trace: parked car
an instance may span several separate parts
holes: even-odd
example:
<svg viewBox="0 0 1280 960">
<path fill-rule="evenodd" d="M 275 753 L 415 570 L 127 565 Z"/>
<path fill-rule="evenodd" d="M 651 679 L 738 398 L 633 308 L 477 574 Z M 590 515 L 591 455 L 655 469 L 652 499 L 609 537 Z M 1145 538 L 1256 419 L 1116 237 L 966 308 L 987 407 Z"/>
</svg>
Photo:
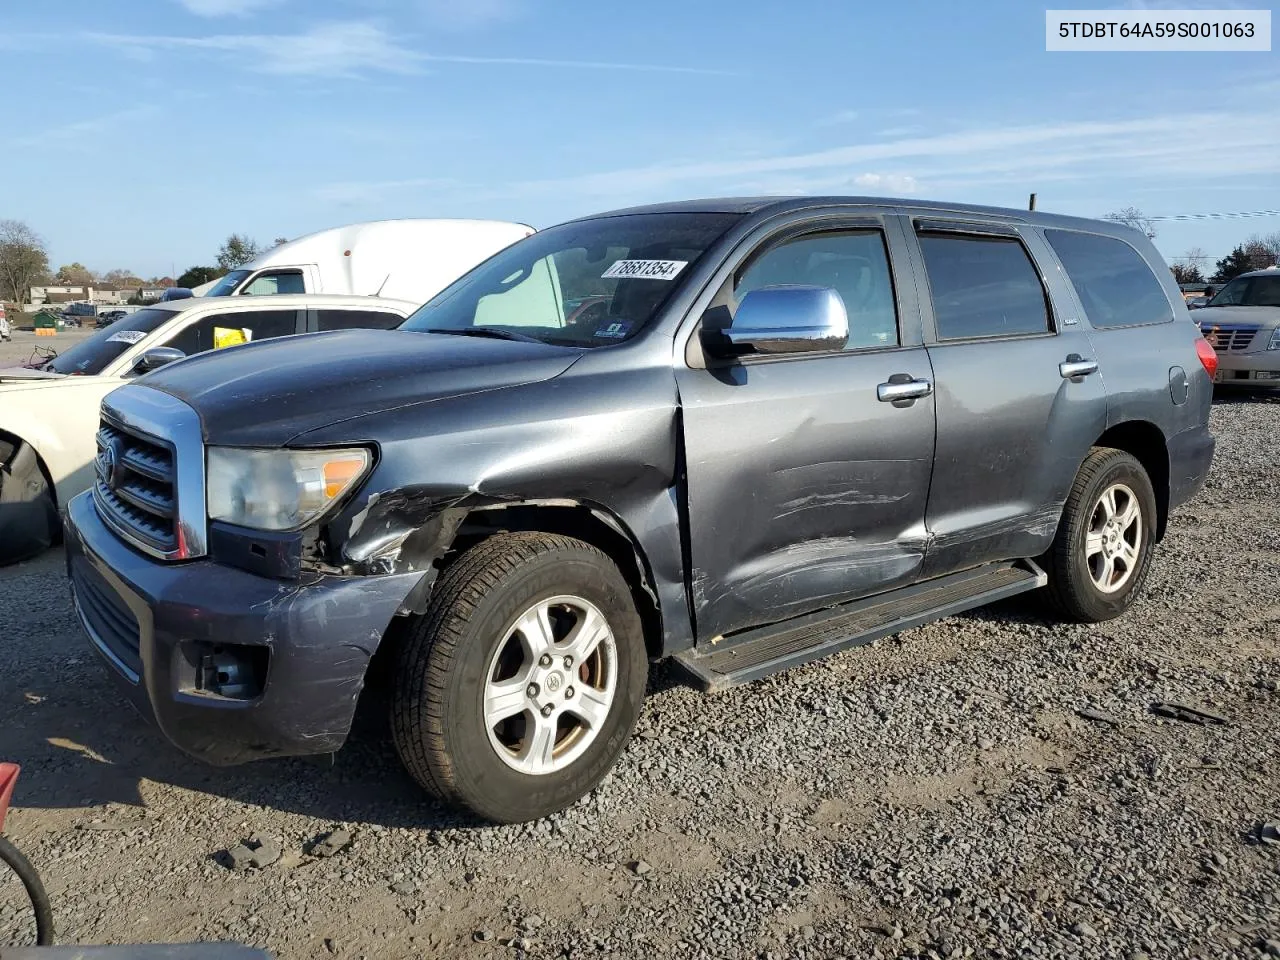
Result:
<svg viewBox="0 0 1280 960">
<path fill-rule="evenodd" d="M 1219 362 L 1215 382 L 1229 386 L 1280 389 L 1280 269 L 1272 267 L 1240 275 L 1227 283 L 1195 317 L 1204 336 L 1217 352 Z"/>
<path fill-rule="evenodd" d="M 113 310 L 98 314 L 95 324 L 96 329 L 102 329 L 109 326 L 116 321 L 128 315 L 127 311 L 117 310 Z"/>
<path fill-rule="evenodd" d="M 6 316 L 5 306 L 0 302 L 0 341 L 12 341 L 12 332 L 10 324 Z"/>
<path fill-rule="evenodd" d="M 901 201 L 808 198 L 705 201 L 641 208 L 564 223 L 515 244 L 452 285 L 395 331 L 347 331 L 195 358 L 116 391 L 104 400 L 94 490 L 71 501 L 66 522 L 69 571 L 82 625 L 132 698 L 182 750 L 216 764 L 339 749 L 372 658 L 382 658 L 392 682 L 392 733 L 402 762 L 425 789 L 495 821 L 521 821 L 557 811 L 592 789 L 619 758 L 640 711 L 649 661 L 673 657 L 710 691 L 741 683 L 964 609 L 1041 587 L 1063 618 L 1094 623 L 1124 614 L 1139 596 L 1170 513 L 1202 487 L 1215 447 L 1207 428 L 1215 355 L 1189 318 L 1169 271 L 1146 236 L 1118 224 L 1019 211 Z"/>
<path fill-rule="evenodd" d="M 267 298 L 247 297 L 234 301 L 189 299 L 154 305 L 127 315 L 33 368 L 0 369 L 0 565 L 36 556 L 55 539 L 59 529 L 58 509 L 92 484 L 99 402 L 113 389 L 151 369 L 187 356 L 244 342 L 319 330 L 397 326 L 418 304 L 375 298 L 292 296 Z"/>
<path fill-rule="evenodd" d="M 353 224 L 321 231 L 274 247 L 243 267 L 232 271 L 217 281 L 193 289 L 197 296 L 255 295 L 297 293 L 376 295 L 424 303 L 463 273 L 505 247 L 533 233 L 533 228 L 522 224 L 480 220 L 406 219 Z"/>
</svg>

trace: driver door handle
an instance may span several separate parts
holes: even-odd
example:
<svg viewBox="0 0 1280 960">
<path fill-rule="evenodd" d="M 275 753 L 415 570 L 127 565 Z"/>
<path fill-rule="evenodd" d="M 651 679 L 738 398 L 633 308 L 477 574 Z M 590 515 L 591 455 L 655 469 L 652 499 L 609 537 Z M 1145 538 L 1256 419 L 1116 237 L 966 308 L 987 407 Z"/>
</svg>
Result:
<svg viewBox="0 0 1280 960">
<path fill-rule="evenodd" d="M 895 402 L 918 399 L 931 395 L 933 391 L 933 383 L 927 379 L 913 379 L 903 375 L 894 375 L 888 382 L 879 384 L 877 388 L 877 399 L 881 402 Z"/>
<path fill-rule="evenodd" d="M 1059 370 L 1061 378 L 1071 380 L 1087 376 L 1098 371 L 1099 367 L 1098 361 L 1084 358 L 1079 354 L 1073 353 L 1067 356 L 1065 361 L 1059 364 Z"/>
</svg>

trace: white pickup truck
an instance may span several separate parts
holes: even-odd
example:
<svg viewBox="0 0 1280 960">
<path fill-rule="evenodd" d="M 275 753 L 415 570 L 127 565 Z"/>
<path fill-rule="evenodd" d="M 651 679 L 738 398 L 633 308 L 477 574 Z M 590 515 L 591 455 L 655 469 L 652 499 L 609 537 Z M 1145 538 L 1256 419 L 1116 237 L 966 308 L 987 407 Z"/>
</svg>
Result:
<svg viewBox="0 0 1280 960">
<path fill-rule="evenodd" d="M 0 566 L 35 556 L 56 540 L 60 530 L 59 508 L 91 485 L 100 402 L 109 392 L 147 371 L 190 355 L 251 341 L 304 333 L 353 328 L 394 328 L 419 306 L 418 302 L 364 296 L 280 295 L 221 298 L 191 298 L 152 305 L 121 318 L 37 367 L 0 368 Z"/>
</svg>

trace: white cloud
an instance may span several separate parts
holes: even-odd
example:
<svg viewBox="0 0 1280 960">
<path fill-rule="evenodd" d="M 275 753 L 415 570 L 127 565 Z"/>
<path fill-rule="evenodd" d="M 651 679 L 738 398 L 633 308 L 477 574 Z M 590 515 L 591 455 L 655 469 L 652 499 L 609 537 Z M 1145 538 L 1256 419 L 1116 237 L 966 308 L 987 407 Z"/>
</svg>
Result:
<svg viewBox="0 0 1280 960">
<path fill-rule="evenodd" d="M 238 58 L 249 70 L 280 75 L 341 77 L 376 73 L 408 74 L 421 72 L 426 64 L 437 63 L 489 66 L 508 66 L 715 75 L 726 75 L 722 71 L 674 65 L 525 57 L 500 57 L 434 54 L 413 49 L 373 22 L 335 22 L 319 24 L 299 34 L 223 34 L 200 37 L 178 36 L 147 36 L 93 33 L 82 35 L 91 42 L 111 46 L 128 56 L 156 56 L 168 49 L 183 48 Z"/>
<path fill-rule="evenodd" d="M 858 193 L 961 197 L 979 187 L 1007 188 L 1011 202 L 1020 202 L 1022 192 L 1051 182 L 1154 183 L 1161 179 L 1200 183 L 1242 176 L 1280 175 L 1280 153 L 1274 149 L 1274 130 L 1280 119 L 1280 108 L 1259 106 L 1240 113 L 1183 114 L 1125 119 L 972 128 L 944 134 L 886 139 L 805 152 L 785 152 L 762 156 L 731 156 L 706 148 L 712 159 L 660 163 L 642 167 L 575 173 L 551 179 L 468 185 L 449 184 L 448 191 L 464 190 L 471 199 L 571 199 L 583 207 L 613 206 L 692 195 Z M 358 184 L 362 198 L 384 198 L 432 189 L 429 184 L 390 180 Z M 1184 135 L 1189 128 L 1197 131 L 1195 138 Z"/>
<path fill-rule="evenodd" d="M 191 13 L 200 16 L 212 18 L 230 16 L 243 16 L 275 4 L 281 0 L 176 0 Z"/>
<path fill-rule="evenodd" d="M 155 105 L 140 105 L 135 107 L 90 118 L 65 122 L 44 130 L 19 138 L 15 143 L 22 148 L 89 138 L 97 135 L 137 133 L 137 129 L 129 125 L 141 123 L 157 115 L 159 111 Z"/>
</svg>

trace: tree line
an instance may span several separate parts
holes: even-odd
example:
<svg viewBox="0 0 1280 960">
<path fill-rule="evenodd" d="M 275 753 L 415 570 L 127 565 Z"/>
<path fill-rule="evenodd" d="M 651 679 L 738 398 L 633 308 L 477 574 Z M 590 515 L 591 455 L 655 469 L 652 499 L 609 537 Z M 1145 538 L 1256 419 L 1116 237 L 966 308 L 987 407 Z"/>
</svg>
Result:
<svg viewBox="0 0 1280 960">
<path fill-rule="evenodd" d="M 138 291 L 145 287 L 163 284 L 190 288 L 212 281 L 255 259 L 267 249 L 245 235 L 233 234 L 222 244 L 215 259 L 215 266 L 191 266 L 178 278 L 155 277 L 144 279 L 134 271 L 118 268 L 99 273 L 76 261 L 51 270 L 47 246 L 43 238 L 25 222 L 0 218 L 0 301 L 19 303 L 26 302 L 32 286 L 60 285 L 65 286 L 88 286 L 100 284 Z M 287 238 L 277 236 L 272 247 L 287 242 Z"/>
</svg>

